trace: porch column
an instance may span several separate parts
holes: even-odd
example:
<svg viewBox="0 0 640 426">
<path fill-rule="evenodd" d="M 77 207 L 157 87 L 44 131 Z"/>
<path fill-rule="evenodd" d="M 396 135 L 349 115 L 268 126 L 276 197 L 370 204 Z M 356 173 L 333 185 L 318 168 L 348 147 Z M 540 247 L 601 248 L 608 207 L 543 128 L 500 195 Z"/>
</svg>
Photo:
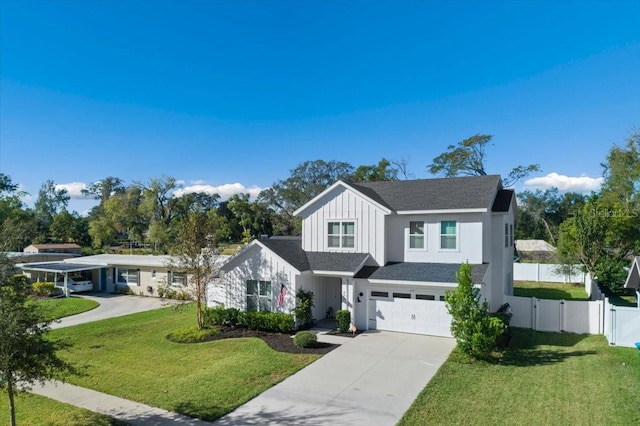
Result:
<svg viewBox="0 0 640 426">
<path fill-rule="evenodd" d="M 66 271 L 64 274 L 64 291 L 65 297 L 69 297 L 68 280 L 68 274 Z"/>
</svg>

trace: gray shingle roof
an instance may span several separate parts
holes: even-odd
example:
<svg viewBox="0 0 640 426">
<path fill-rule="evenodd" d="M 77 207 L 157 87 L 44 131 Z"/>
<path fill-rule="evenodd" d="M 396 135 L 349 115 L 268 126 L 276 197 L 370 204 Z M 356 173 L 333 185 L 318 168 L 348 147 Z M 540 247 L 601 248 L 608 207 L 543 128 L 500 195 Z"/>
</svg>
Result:
<svg viewBox="0 0 640 426">
<path fill-rule="evenodd" d="M 401 181 L 368 182 L 362 183 L 347 183 L 352 187 L 377 202 L 395 211 L 418 210 L 430 210 L 488 208 L 492 206 L 494 195 L 500 184 L 500 175 L 488 175 L 486 176 L 458 177 Z"/>
<path fill-rule="evenodd" d="M 306 252 L 302 250 L 300 237 L 287 237 L 285 238 L 275 237 L 259 241 L 300 271 L 314 270 L 317 271 L 330 271 L 355 273 L 366 259 L 369 255 L 365 253 L 339 253 L 317 252 Z"/>
<path fill-rule="evenodd" d="M 312 271 L 334 271 L 356 273 L 360 267 L 367 258 L 369 254 L 361 253 L 337 253 L 315 252 L 307 252 L 307 257 Z"/>
<path fill-rule="evenodd" d="M 456 283 L 456 273 L 459 271 L 461 264 L 427 263 L 412 263 L 404 262 L 402 263 L 389 263 L 383 267 L 378 268 L 368 276 L 369 279 L 386 280 L 433 282 L 452 283 Z M 488 267 L 488 264 L 476 264 L 472 266 L 472 276 L 474 283 L 481 283 Z M 359 272 L 355 277 L 361 277 Z"/>
<path fill-rule="evenodd" d="M 274 237 L 268 239 L 260 240 L 260 242 L 300 271 L 305 271 L 310 269 L 309 260 L 308 262 L 307 254 L 302 250 L 300 237 L 294 238 L 280 238 Z"/>
</svg>

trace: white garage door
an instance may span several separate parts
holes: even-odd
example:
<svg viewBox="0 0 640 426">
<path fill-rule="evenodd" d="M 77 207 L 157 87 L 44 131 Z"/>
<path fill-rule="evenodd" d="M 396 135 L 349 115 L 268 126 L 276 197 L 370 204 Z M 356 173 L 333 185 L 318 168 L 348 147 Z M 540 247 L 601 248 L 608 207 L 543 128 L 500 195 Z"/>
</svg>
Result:
<svg viewBox="0 0 640 426">
<path fill-rule="evenodd" d="M 428 291 L 403 291 L 386 289 L 381 291 L 371 290 L 369 296 L 369 329 L 376 329 L 448 337 L 452 336 L 450 331 L 451 317 L 447 311 L 444 301 L 440 301 L 440 296 Z"/>
</svg>

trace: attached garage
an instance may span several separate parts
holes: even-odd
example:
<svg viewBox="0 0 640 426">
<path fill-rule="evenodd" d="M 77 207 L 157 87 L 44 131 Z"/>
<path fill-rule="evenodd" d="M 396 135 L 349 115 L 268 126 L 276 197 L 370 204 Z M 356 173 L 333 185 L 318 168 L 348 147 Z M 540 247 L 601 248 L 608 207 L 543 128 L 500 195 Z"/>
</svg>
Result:
<svg viewBox="0 0 640 426">
<path fill-rule="evenodd" d="M 444 302 L 444 293 L 443 289 L 387 288 L 369 289 L 368 300 L 368 307 L 369 329 L 393 331 L 447 337 L 452 337 L 450 327 L 451 319 Z"/>
</svg>

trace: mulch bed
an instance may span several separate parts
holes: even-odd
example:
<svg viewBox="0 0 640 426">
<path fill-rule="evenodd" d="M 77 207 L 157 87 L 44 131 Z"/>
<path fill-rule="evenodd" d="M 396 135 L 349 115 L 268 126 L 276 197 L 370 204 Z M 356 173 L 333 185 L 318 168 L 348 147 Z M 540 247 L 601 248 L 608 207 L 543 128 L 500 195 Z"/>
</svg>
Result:
<svg viewBox="0 0 640 426">
<path fill-rule="evenodd" d="M 344 333 L 342 333 L 338 330 L 332 330 L 326 333 L 326 334 L 330 335 L 334 335 L 338 336 L 345 337 L 353 338 L 362 333 L 362 330 L 358 330 L 354 333 L 350 332 Z"/>
<path fill-rule="evenodd" d="M 245 328 L 231 327 L 220 327 L 220 332 L 213 335 L 207 340 L 216 340 L 232 338 L 247 337 L 256 337 L 262 339 L 266 343 L 274 350 L 280 352 L 299 354 L 316 354 L 323 355 L 338 347 L 340 345 L 318 342 L 313 348 L 299 348 L 295 346 L 292 335 L 251 330 Z"/>
</svg>

